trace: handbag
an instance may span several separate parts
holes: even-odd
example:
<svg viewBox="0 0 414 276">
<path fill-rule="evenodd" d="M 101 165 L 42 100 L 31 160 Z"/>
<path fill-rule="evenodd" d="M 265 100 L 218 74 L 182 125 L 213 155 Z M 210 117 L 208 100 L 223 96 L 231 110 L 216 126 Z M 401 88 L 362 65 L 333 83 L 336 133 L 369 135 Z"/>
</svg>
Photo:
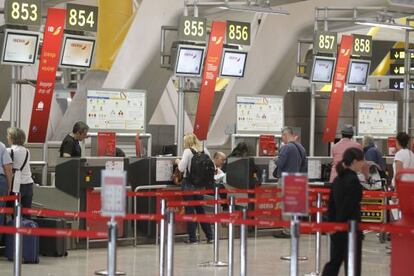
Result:
<svg viewBox="0 0 414 276">
<path fill-rule="evenodd" d="M 178 168 L 177 166 L 175 169 L 174 167 L 173 173 L 171 177 L 172 182 L 176 185 L 181 185 L 183 180 L 183 172 L 181 172 Z"/>
</svg>

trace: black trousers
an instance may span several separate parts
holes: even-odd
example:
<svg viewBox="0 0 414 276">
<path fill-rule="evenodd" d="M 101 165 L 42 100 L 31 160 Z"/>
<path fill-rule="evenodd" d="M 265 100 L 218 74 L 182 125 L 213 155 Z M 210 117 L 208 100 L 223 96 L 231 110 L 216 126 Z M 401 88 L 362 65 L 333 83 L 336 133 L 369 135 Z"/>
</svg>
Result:
<svg viewBox="0 0 414 276">
<path fill-rule="evenodd" d="M 187 222 L 187 231 L 189 236 L 189 240 L 193 242 L 197 240 L 196 233 L 197 222 Z M 189 215 L 196 214 L 205 214 L 205 211 L 203 206 L 185 206 L 185 214 Z M 208 223 L 200 223 L 202 229 L 207 239 L 210 240 L 214 237 L 212 232 L 211 225 Z M 193 185 L 188 183 L 188 179 L 184 178 L 182 184 L 182 189 L 185 190 L 195 190 L 197 189 Z M 204 200 L 204 196 L 202 195 L 190 195 L 186 196 L 183 196 L 184 200 L 188 201 L 195 200 Z"/>
<path fill-rule="evenodd" d="M 330 255 L 331 255 L 330 260 L 325 266 L 323 270 L 322 276 L 337 276 L 339 272 L 341 266 L 344 261 L 345 265 L 345 276 L 347 275 L 347 269 L 348 247 L 348 234 L 343 232 L 331 234 L 330 239 L 331 246 Z M 356 257 L 356 271 L 355 276 L 361 276 L 361 262 L 362 240 L 362 233 L 358 231 L 357 235 L 356 252 L 355 251 Z"/>
</svg>

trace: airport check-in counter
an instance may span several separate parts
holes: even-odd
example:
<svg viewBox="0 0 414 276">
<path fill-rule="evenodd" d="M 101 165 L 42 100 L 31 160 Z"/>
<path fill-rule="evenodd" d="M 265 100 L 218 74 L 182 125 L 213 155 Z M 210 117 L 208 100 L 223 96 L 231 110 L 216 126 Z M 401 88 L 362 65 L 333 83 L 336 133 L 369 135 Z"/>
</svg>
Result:
<svg viewBox="0 0 414 276">
<path fill-rule="evenodd" d="M 173 163 L 177 157 L 170 156 L 168 157 L 160 157 L 138 158 L 133 157 L 129 158 L 128 175 L 128 182 L 134 191 L 138 188 L 141 191 L 156 191 L 151 189 L 151 186 L 160 185 L 173 185 L 171 178 L 173 171 Z M 159 202 L 159 198 L 153 197 L 136 197 L 137 206 L 135 207 L 137 213 L 148 213 L 153 214 L 157 213 L 157 210 Z M 156 223 L 153 221 L 138 221 L 137 226 L 138 236 L 155 237 L 156 231 Z M 181 189 L 177 186 L 172 189 Z"/>
<path fill-rule="evenodd" d="M 87 191 L 88 189 L 101 187 L 101 171 L 107 169 L 118 169 L 125 170 L 128 166 L 128 159 L 120 157 L 88 157 L 84 158 L 60 158 L 57 163 L 56 168 L 56 174 L 55 185 L 57 189 L 76 199 L 78 203 L 78 211 L 86 211 L 87 205 Z M 85 229 L 85 220 L 80 220 L 80 229 Z"/>
</svg>

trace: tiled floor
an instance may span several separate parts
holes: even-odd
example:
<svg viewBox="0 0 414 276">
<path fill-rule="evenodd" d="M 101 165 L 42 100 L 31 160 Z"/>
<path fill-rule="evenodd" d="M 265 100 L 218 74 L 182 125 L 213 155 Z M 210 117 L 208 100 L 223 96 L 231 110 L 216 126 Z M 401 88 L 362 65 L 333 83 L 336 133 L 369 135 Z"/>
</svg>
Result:
<svg viewBox="0 0 414 276">
<path fill-rule="evenodd" d="M 22 265 L 23 276 L 67 276 L 94 275 L 95 270 L 106 268 L 106 249 L 92 249 L 88 251 L 82 250 L 69 251 L 69 257 L 56 258 L 42 257 L 39 265 Z M 289 240 L 269 237 L 263 237 L 257 239 L 249 238 L 248 245 L 248 275 L 273 276 L 289 276 L 289 262 L 279 260 L 281 256 L 289 255 Z M 227 268 L 202 268 L 197 265 L 212 259 L 212 245 L 203 244 L 195 245 L 188 245 L 181 243 L 175 243 L 174 275 L 185 276 L 198 275 L 196 276 L 212 275 L 216 276 L 227 275 Z M 118 248 L 118 268 L 131 276 L 158 275 L 158 248 L 154 245 L 141 245 L 136 248 L 126 246 Z M 385 252 L 385 245 L 379 243 L 374 234 L 368 234 L 363 245 L 363 275 L 371 275 L 382 276 L 389 275 L 389 266 L 390 258 Z M 308 261 L 300 262 L 300 275 L 314 270 L 314 238 L 309 236 L 302 236 L 300 242 L 300 251 L 301 255 L 309 257 Z M 0 258 L 0 276 L 12 275 L 13 268 L 12 263 Z M 239 244 L 237 239 L 235 246 L 235 275 L 239 275 Z M 227 261 L 227 241 L 221 241 L 220 248 L 221 260 Z M 322 238 L 322 266 L 326 262 L 327 248 L 326 237 Z M 342 271 L 339 275 L 344 275 Z"/>
</svg>

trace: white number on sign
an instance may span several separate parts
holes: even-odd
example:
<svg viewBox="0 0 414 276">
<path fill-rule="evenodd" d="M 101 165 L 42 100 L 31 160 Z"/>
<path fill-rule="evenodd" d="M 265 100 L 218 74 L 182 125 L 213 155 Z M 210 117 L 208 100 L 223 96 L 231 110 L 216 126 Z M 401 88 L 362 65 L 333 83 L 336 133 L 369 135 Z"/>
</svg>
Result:
<svg viewBox="0 0 414 276">
<path fill-rule="evenodd" d="M 319 48 L 322 49 L 333 49 L 334 45 L 335 38 L 334 36 L 324 35 L 320 35 L 318 41 L 319 39 Z"/>
<path fill-rule="evenodd" d="M 371 41 L 369 39 L 365 39 L 361 38 L 362 39 L 356 38 L 354 42 L 354 50 L 357 52 L 362 52 L 369 53 L 371 49 L 371 44 L 370 46 Z"/>
<path fill-rule="evenodd" d="M 92 10 L 86 17 L 86 12 L 85 10 L 81 10 L 71 9 L 69 12 L 70 17 L 69 18 L 69 24 L 73 26 L 75 26 L 77 25 L 81 27 L 86 26 L 84 25 L 89 24 L 91 28 L 93 27 L 95 23 L 94 20 L 94 13 Z"/>
<path fill-rule="evenodd" d="M 16 20 L 18 19 L 36 21 L 38 17 L 37 13 L 38 9 L 38 7 L 34 4 L 29 5 L 28 3 L 23 3 L 20 6 L 20 2 L 13 2 L 12 5 L 11 17 Z"/>
<path fill-rule="evenodd" d="M 195 21 L 185 20 L 184 23 L 184 35 L 189 36 L 197 36 L 202 37 L 204 34 L 204 22 L 200 21 Z"/>
</svg>

